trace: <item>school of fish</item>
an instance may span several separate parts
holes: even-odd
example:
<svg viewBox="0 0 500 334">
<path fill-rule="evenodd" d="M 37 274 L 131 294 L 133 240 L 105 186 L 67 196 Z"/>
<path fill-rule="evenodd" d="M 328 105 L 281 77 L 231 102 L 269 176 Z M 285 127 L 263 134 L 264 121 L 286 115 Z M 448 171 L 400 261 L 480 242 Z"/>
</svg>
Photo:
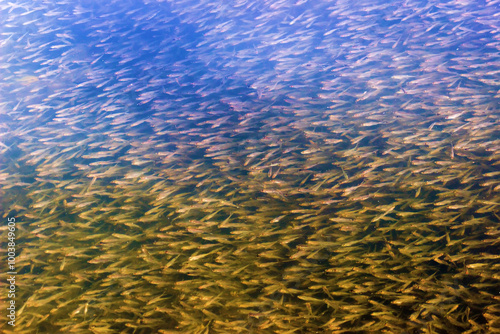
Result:
<svg viewBox="0 0 500 334">
<path fill-rule="evenodd" d="M 500 333 L 500 1 L 438 0 L 317 0 L 213 0 L 117 1 L 0 1 L 0 215 L 17 219 L 17 319 L 15 330 L 1 320 L 1 333 L 137 333 L 281 333 Z"/>
</svg>

